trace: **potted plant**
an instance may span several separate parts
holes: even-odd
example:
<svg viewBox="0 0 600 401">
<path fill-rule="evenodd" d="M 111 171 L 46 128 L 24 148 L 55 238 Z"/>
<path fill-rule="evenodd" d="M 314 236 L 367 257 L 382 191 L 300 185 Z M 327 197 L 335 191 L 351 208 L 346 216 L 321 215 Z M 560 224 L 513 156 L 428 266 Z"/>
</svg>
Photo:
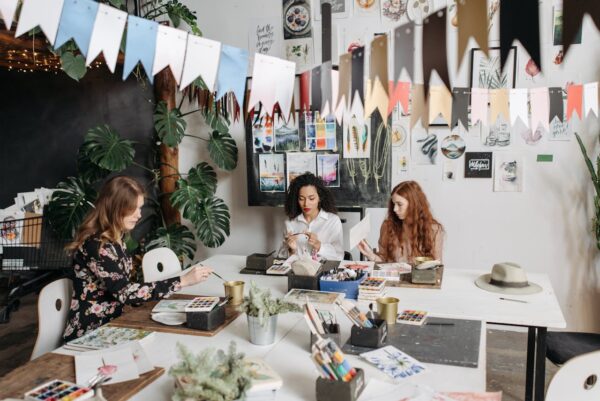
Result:
<svg viewBox="0 0 600 401">
<path fill-rule="evenodd" d="M 243 302 L 238 309 L 247 314 L 250 342 L 259 345 L 268 345 L 274 343 L 277 321 L 277 317 L 280 313 L 293 312 L 300 312 L 301 308 L 297 305 L 292 303 L 286 302 L 279 298 L 273 298 L 269 289 L 259 289 L 253 281 L 250 286 L 249 295 L 245 297 Z"/>
<path fill-rule="evenodd" d="M 600 250 L 600 177 L 600 156 L 597 156 L 595 163 L 590 159 L 586 148 L 581 138 L 578 133 L 575 133 L 576 138 L 581 150 L 584 159 L 589 172 L 594 190 L 594 201 L 595 215 L 593 219 L 593 230 L 595 235 L 597 248 Z"/>
<path fill-rule="evenodd" d="M 243 399 L 250 385 L 251 372 L 248 364 L 244 363 L 244 354 L 236 352 L 236 344 L 232 341 L 229 346 L 228 352 L 208 348 L 195 355 L 179 342 L 177 345 L 180 361 L 169 369 L 169 375 L 175 378 L 175 391 L 172 398 L 173 401 L 193 401 L 197 400 L 208 401 L 230 401 Z"/>
</svg>

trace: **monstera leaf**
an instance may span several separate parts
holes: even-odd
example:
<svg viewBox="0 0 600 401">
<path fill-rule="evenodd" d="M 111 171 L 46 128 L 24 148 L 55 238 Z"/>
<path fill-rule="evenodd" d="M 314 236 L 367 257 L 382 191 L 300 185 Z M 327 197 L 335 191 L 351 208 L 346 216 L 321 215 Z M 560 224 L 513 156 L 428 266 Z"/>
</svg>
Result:
<svg viewBox="0 0 600 401">
<path fill-rule="evenodd" d="M 132 164 L 135 153 L 133 146 L 133 141 L 123 139 L 113 130 L 107 125 L 91 128 L 86 135 L 82 146 L 82 150 L 93 163 L 102 168 L 115 172 L 123 170 Z"/>
<path fill-rule="evenodd" d="M 146 251 L 161 247 L 166 247 L 171 249 L 180 257 L 186 256 L 190 259 L 194 258 L 196 247 L 195 239 L 194 235 L 187 227 L 180 224 L 173 224 L 166 228 L 161 227 L 149 235 L 149 241 L 146 247 Z"/>
<path fill-rule="evenodd" d="M 87 72 L 85 64 L 85 58 L 81 55 L 76 55 L 72 52 L 68 51 L 60 55 L 61 68 L 68 76 L 77 81 L 79 81 Z"/>
<path fill-rule="evenodd" d="M 201 242 L 206 246 L 214 248 L 218 247 L 223 244 L 226 238 L 230 233 L 230 216 L 228 208 L 221 198 L 214 197 L 203 199 L 196 206 L 195 212 L 191 219 L 197 230 L 197 235 Z"/>
<path fill-rule="evenodd" d="M 182 140 L 185 134 L 185 130 L 187 125 L 185 120 L 181 116 L 180 110 L 176 109 L 168 110 L 166 103 L 162 101 L 158 103 L 154 116 L 155 129 L 161 141 L 169 147 L 177 147 Z"/>
<path fill-rule="evenodd" d="M 80 179 L 86 183 L 91 184 L 95 182 L 103 179 L 111 173 L 111 171 L 100 167 L 91 161 L 89 157 L 85 152 L 82 145 L 78 151 L 77 164 L 77 172 Z"/>
<path fill-rule="evenodd" d="M 229 133 L 222 133 L 214 130 L 209 140 L 208 148 L 211 159 L 222 169 L 230 171 L 234 169 L 237 165 L 238 150 L 235 142 Z"/>
<path fill-rule="evenodd" d="M 187 179 L 190 184 L 201 191 L 203 197 L 210 197 L 215 193 L 217 185 L 217 176 L 213 168 L 209 164 L 205 162 L 201 162 L 195 167 L 189 170 Z"/>
<path fill-rule="evenodd" d="M 178 188 L 171 196 L 171 201 L 174 206 L 181 209 L 184 217 L 188 219 L 193 219 L 197 209 L 197 204 L 205 198 L 213 196 L 215 192 L 217 184 L 217 179 L 216 174 L 210 165 L 205 162 L 202 162 L 195 167 L 189 170 L 187 179 L 179 179 L 177 183 Z"/>
<path fill-rule="evenodd" d="M 76 229 L 81 223 L 88 212 L 93 207 L 93 203 L 97 196 L 95 190 L 83 182 L 80 178 L 68 177 L 66 182 L 59 183 L 48 206 L 47 216 L 53 229 L 64 239 L 71 239 Z"/>
<path fill-rule="evenodd" d="M 212 130 L 218 131 L 222 133 L 229 133 L 229 120 L 222 114 L 217 112 L 211 108 L 207 108 L 203 113 L 205 120 L 206 124 L 210 126 Z"/>
</svg>

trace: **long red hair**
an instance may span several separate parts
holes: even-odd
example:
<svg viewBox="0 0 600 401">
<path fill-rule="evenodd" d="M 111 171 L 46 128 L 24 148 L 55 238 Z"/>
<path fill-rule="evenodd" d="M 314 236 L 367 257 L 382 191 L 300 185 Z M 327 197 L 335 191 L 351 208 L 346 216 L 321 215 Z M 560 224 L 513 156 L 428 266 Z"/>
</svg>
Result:
<svg viewBox="0 0 600 401">
<path fill-rule="evenodd" d="M 391 195 L 396 194 L 408 200 L 408 207 L 405 219 L 401 220 L 394 211 L 394 204 L 391 197 L 388 203 L 388 214 L 384 223 L 386 230 L 382 239 L 381 256 L 384 260 L 392 260 L 398 246 L 407 257 L 426 256 L 433 257 L 436 233 L 443 231 L 443 227 L 432 215 L 428 200 L 418 183 L 414 181 L 403 181 L 393 188 Z M 403 249 L 408 244 L 409 249 Z"/>
</svg>

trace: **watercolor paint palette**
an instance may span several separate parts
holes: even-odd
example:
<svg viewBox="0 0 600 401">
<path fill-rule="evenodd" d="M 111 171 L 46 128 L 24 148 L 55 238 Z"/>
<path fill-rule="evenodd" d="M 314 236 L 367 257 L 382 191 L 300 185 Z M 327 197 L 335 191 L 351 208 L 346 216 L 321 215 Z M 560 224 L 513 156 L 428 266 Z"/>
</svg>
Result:
<svg viewBox="0 0 600 401">
<path fill-rule="evenodd" d="M 219 297 L 196 297 L 188 303 L 188 304 L 185 308 L 185 312 L 208 312 L 212 310 L 216 306 L 219 301 Z"/>
<path fill-rule="evenodd" d="M 44 384 L 25 394 L 25 400 L 30 401 L 82 401 L 90 398 L 94 396 L 94 391 L 90 388 L 80 386 L 76 384 L 60 380 L 54 380 Z"/>
<path fill-rule="evenodd" d="M 398 314 L 396 322 L 399 323 L 415 325 L 421 325 L 425 322 L 427 315 L 427 311 L 413 310 L 405 310 Z"/>
</svg>

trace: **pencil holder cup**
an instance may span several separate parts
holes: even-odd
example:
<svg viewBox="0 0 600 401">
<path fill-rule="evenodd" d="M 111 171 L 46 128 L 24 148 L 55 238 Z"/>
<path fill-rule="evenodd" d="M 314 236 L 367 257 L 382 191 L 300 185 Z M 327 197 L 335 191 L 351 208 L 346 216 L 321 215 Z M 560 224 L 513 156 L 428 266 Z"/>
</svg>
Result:
<svg viewBox="0 0 600 401">
<path fill-rule="evenodd" d="M 229 304 L 235 306 L 240 305 L 243 301 L 244 281 L 228 281 L 224 283 L 225 296 L 230 298 Z"/>
<path fill-rule="evenodd" d="M 195 329 L 205 331 L 210 331 L 224 324 L 226 316 L 225 311 L 225 306 L 218 306 L 207 312 L 186 312 L 186 326 Z"/>
<path fill-rule="evenodd" d="M 332 323 L 327 325 L 328 332 L 319 336 L 322 338 L 329 338 L 333 340 L 336 344 L 341 345 L 341 338 L 340 327 L 338 323 Z M 310 348 L 312 349 L 313 344 L 317 342 L 318 338 L 317 336 L 311 333 L 310 336 Z"/>
<path fill-rule="evenodd" d="M 371 348 L 378 348 L 384 345 L 387 338 L 388 331 L 387 322 L 382 319 L 368 319 L 375 326 L 372 328 L 359 327 L 355 325 L 352 326 L 351 331 L 350 343 L 355 346 Z"/>
<path fill-rule="evenodd" d="M 320 377 L 317 379 L 316 386 L 316 397 L 317 401 L 356 401 L 364 389 L 365 387 L 364 371 L 360 368 L 356 368 L 357 373 L 350 381 L 346 382 L 339 380 L 327 380 Z"/>
</svg>

